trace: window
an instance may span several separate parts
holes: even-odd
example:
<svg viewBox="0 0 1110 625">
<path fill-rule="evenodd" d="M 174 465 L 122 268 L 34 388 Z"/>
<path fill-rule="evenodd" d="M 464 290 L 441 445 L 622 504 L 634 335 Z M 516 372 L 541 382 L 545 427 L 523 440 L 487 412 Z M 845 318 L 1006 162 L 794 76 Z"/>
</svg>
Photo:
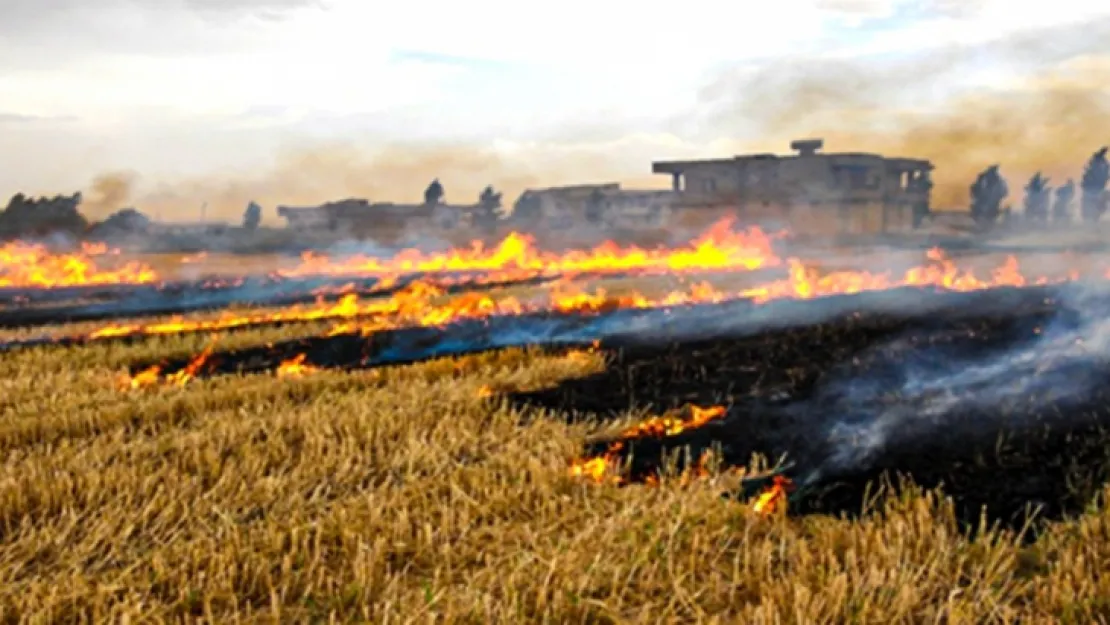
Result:
<svg viewBox="0 0 1110 625">
<path fill-rule="evenodd" d="M 845 165 L 837 168 L 837 178 L 840 186 L 853 190 L 870 189 L 877 189 L 880 185 L 880 180 L 878 174 L 873 170 L 867 166 L 855 165 Z"/>
</svg>

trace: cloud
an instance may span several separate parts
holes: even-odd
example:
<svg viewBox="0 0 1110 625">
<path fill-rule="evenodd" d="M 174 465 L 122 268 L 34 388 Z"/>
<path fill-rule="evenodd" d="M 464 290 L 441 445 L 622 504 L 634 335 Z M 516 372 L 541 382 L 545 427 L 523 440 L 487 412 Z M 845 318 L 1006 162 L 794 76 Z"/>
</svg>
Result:
<svg viewBox="0 0 1110 625">
<path fill-rule="evenodd" d="M 234 51 L 248 51 L 265 39 L 274 22 L 281 22 L 305 11 L 327 8 L 317 0 L 230 0 L 218 2 L 210 0 L 109 0 L 91 3 L 75 0 L 5 0 L 0 25 L 0 77 L 25 76 L 38 72 L 94 67 L 101 62 L 129 56 L 160 58 L 210 58 Z"/>
<path fill-rule="evenodd" d="M 830 150 L 874 151 L 895 156 L 915 156 L 932 159 L 937 166 L 934 205 L 948 207 L 966 207 L 969 184 L 976 172 L 995 161 L 1013 176 L 1027 176 L 1040 169 L 1060 178 L 1077 174 L 1087 156 L 1110 136 L 1109 98 L 1110 16 L 1022 31 L 982 43 L 949 45 L 911 55 L 852 58 L 791 58 L 758 67 L 743 67 L 718 77 L 702 90 L 699 111 L 705 129 L 748 137 L 748 142 L 781 149 L 791 137 L 824 136 Z"/>
<path fill-rule="evenodd" d="M 1058 0 L 1053 10 L 995 1 L 781 0 L 754 11 L 745 3 L 693 0 L 674 12 L 650 10 L 628 0 L 600 4 L 581 0 L 538 6 L 494 0 L 453 3 L 425 0 L 379 5 L 353 0 L 131 1 L 35 3 L 13 4 L 20 17 L 0 24 L 0 99 L 12 116 L 44 118 L 40 123 L 0 122 L 0 188 L 48 192 L 86 183 L 103 172 L 134 171 L 123 200 L 107 199 L 189 217 L 207 199 L 211 214 L 238 219 L 246 202 L 314 203 L 350 194 L 390 200 L 416 199 L 431 176 L 444 177 L 451 198 L 467 200 L 490 181 L 505 188 L 507 198 L 525 186 L 621 179 L 637 185 L 651 183 L 650 160 L 711 156 L 719 150 L 780 149 L 794 136 L 823 133 L 832 149 L 871 149 L 932 157 L 938 162 L 941 201 L 964 201 L 968 173 L 995 159 L 1009 172 L 1050 162 L 1067 150 L 1045 144 L 1047 133 L 1084 143 L 1099 130 L 1095 55 L 1084 66 L 1079 53 L 1105 45 L 1106 17 L 1076 0 Z M 1011 151 L 1018 149 L 1042 155 L 1025 162 Z M 51 123 L 51 117 L 80 117 L 80 123 Z M 1080 162 L 1088 148 L 1071 148 Z"/>
<path fill-rule="evenodd" d="M 79 118 L 72 116 L 44 116 L 15 113 L 8 113 L 0 111 L 0 126 L 7 125 L 17 125 L 43 123 L 61 123 L 77 121 Z"/>
</svg>

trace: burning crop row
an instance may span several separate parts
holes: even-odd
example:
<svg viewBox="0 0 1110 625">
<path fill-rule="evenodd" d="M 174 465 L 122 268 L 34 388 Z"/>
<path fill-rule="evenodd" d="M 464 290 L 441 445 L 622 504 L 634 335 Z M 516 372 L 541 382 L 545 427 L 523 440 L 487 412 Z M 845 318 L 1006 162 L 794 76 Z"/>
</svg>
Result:
<svg viewBox="0 0 1110 625">
<path fill-rule="evenodd" d="M 570 463 L 569 472 L 571 476 L 596 483 L 603 483 L 621 486 L 636 482 L 657 486 L 662 478 L 659 465 L 652 466 L 648 471 L 637 474 L 630 474 L 620 471 L 631 442 L 652 439 L 661 442 L 727 417 L 728 410 L 723 406 L 702 407 L 691 404 L 678 411 L 650 418 L 624 430 L 612 439 L 596 442 L 594 446 L 601 445 L 602 451 L 575 459 Z M 787 503 L 785 495 L 793 487 L 789 478 L 776 474 L 766 486 L 761 487 L 753 499 L 752 507 L 755 512 L 766 515 L 785 510 Z M 686 483 L 692 480 L 710 477 L 713 473 L 711 466 L 716 456 L 712 449 L 705 449 L 699 454 L 696 462 L 686 464 L 679 476 L 680 483 Z M 730 467 L 729 472 L 744 474 L 744 470 L 740 467 Z"/>
<path fill-rule="evenodd" d="M 928 288 L 959 292 L 972 292 L 1002 286 L 1017 287 L 1068 281 L 1076 276 L 1027 279 L 1020 272 L 1015 259 L 1009 259 L 986 280 L 959 270 L 949 259 L 931 252 L 930 264 L 909 270 L 898 280 L 886 274 L 872 274 L 865 272 L 839 272 L 821 276 L 803 266 L 799 261 L 789 260 L 790 274 L 784 279 L 732 292 L 724 291 L 703 283 L 696 284 L 685 290 L 654 297 L 635 292 L 627 295 L 610 295 L 604 291 L 584 292 L 571 290 L 569 285 L 563 284 L 543 297 L 525 301 L 512 297 L 498 299 L 490 294 L 471 292 L 437 303 L 431 302 L 438 292 L 407 293 L 376 304 L 380 312 L 387 313 L 370 319 L 353 319 L 338 324 L 319 338 L 344 336 L 369 337 L 382 331 L 408 327 L 440 329 L 451 323 L 467 320 L 499 320 L 499 324 L 510 324 L 522 315 L 559 314 L 585 316 L 579 326 L 586 326 L 600 314 L 623 310 L 665 311 L 675 307 L 730 302 L 749 302 L 758 306 L 779 300 L 809 300 L 837 295 L 885 291 L 903 287 Z M 155 365 L 143 371 L 135 387 L 157 382 L 161 376 L 174 375 L 175 371 L 162 365 Z M 320 367 L 333 366 L 325 362 L 313 362 L 308 363 Z M 265 368 L 276 369 L 281 361 L 271 362 Z M 195 364 L 178 368 L 201 371 Z M 207 361 L 209 355 L 200 355 L 194 361 Z M 597 337 L 598 329 L 592 328 L 591 340 Z"/>
<path fill-rule="evenodd" d="M 720 221 L 688 245 L 673 249 L 647 249 L 608 242 L 592 249 L 556 253 L 537 249 L 532 237 L 513 232 L 491 249 L 476 241 L 469 248 L 435 252 L 404 250 L 389 258 L 361 256 L 333 258 L 315 253 L 305 253 L 297 266 L 275 270 L 271 277 L 281 280 L 327 277 L 395 277 L 412 274 L 435 275 L 479 272 L 497 275 L 492 280 L 517 280 L 530 277 L 587 273 L 654 272 L 659 273 L 716 270 L 749 270 L 775 265 L 778 260 L 772 249 L 772 237 L 758 228 L 737 232 L 732 230 L 730 221 Z M 141 285 L 165 282 L 165 278 L 151 267 L 136 261 L 121 263 L 119 250 L 85 244 L 79 252 L 55 254 L 42 245 L 14 242 L 0 247 L 0 289 L 55 289 L 65 287 L 119 285 Z M 211 288 L 234 288 L 242 277 L 209 279 Z M 103 263 L 107 259 L 115 259 L 115 263 Z"/>
<path fill-rule="evenodd" d="M 1016 259 L 1009 256 L 986 280 L 960 269 L 938 250 L 930 250 L 924 265 L 907 270 L 899 280 L 887 273 L 841 271 L 822 275 L 798 259 L 786 258 L 788 277 L 729 291 L 700 281 L 682 291 L 671 292 L 661 297 L 634 292 L 613 298 L 600 289 L 591 293 L 576 290 L 569 278 L 555 279 L 546 297 L 538 296 L 529 301 L 469 293 L 443 303 L 442 298 L 449 292 L 481 287 L 524 286 L 528 282 L 487 282 L 488 276 L 474 275 L 469 281 L 447 277 L 443 281 L 419 280 L 403 283 L 388 300 L 381 298 L 397 281 L 385 280 L 367 291 L 371 295 L 380 288 L 381 296 L 365 300 L 352 293 L 332 302 L 318 297 L 314 306 L 295 306 L 285 310 L 247 314 L 229 313 L 215 319 L 192 321 L 177 319 L 155 323 L 109 324 L 81 335 L 38 339 L 4 344 L 6 349 L 29 345 L 82 343 L 112 338 L 177 334 L 189 332 L 234 330 L 265 325 L 327 320 L 344 320 L 337 332 L 361 330 L 368 331 L 407 324 L 425 325 L 485 314 L 515 314 L 545 310 L 594 312 L 625 307 L 654 307 L 690 303 L 709 303 L 733 299 L 749 299 L 758 302 L 787 298 L 809 298 L 911 286 L 927 286 L 963 291 L 1000 286 L 1018 286 L 1078 279 L 1078 271 L 1065 276 L 1025 278 Z M 754 279 L 760 272 L 748 272 Z M 359 323 L 366 316 L 374 319 Z"/>
<path fill-rule="evenodd" d="M 83 243 L 79 252 L 58 254 L 51 253 L 45 246 L 16 241 L 0 245 L 0 288 L 24 287 L 39 288 L 50 288 L 72 286 L 123 284 L 149 284 L 159 280 L 159 276 L 151 267 L 137 262 L 113 263 L 114 267 L 105 267 L 97 262 L 120 254 L 117 250 L 109 250 L 106 246 Z"/>
<path fill-rule="evenodd" d="M 144 304 L 140 310 L 148 314 L 177 315 L 167 320 L 150 322 L 112 322 L 84 333 L 67 335 L 49 335 L 38 338 L 0 343 L 0 349 L 8 350 L 43 345 L 75 345 L 99 341 L 147 336 L 161 336 L 200 332 L 216 332 L 266 326 L 329 320 L 343 320 L 392 314 L 411 309 L 414 301 L 425 302 L 425 306 L 437 298 L 460 292 L 475 294 L 482 290 L 540 285 L 545 279 L 536 279 L 520 282 L 488 282 L 485 276 L 476 276 L 472 282 L 452 278 L 438 279 L 386 280 L 349 292 L 337 290 L 338 297 L 332 299 L 315 290 L 312 295 L 291 295 L 284 299 L 292 304 L 277 310 L 250 312 L 226 311 L 212 319 L 187 319 L 176 313 L 182 308 L 174 305 L 150 308 Z M 0 327 L 9 321 L 18 328 L 29 324 L 15 322 L 36 318 L 52 322 L 96 319 L 103 306 L 85 306 L 76 311 L 57 311 L 38 309 L 0 315 Z M 192 303 L 196 310 L 223 308 L 209 298 Z M 264 299 L 253 304 L 268 303 Z"/>
</svg>

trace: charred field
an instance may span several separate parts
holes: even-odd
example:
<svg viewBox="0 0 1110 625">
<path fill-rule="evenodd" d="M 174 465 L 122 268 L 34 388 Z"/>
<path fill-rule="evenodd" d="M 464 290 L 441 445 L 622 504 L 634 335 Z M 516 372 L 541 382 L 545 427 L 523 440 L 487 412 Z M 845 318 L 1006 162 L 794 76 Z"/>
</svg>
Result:
<svg viewBox="0 0 1110 625">
<path fill-rule="evenodd" d="M 815 298 L 493 313 L 414 326 L 406 319 L 361 330 L 321 323 L 254 324 L 221 333 L 188 332 L 95 342 L 49 342 L 0 352 L 0 619 L 49 621 L 145 619 L 198 621 L 703 622 L 1095 622 L 1109 617 L 1110 513 L 1104 506 L 1109 465 L 1110 291 L 1099 284 L 947 290 L 914 287 Z M 793 487 L 771 513 L 752 506 L 778 473 Z M 497 299 L 506 285 L 482 284 L 482 295 Z"/>
</svg>

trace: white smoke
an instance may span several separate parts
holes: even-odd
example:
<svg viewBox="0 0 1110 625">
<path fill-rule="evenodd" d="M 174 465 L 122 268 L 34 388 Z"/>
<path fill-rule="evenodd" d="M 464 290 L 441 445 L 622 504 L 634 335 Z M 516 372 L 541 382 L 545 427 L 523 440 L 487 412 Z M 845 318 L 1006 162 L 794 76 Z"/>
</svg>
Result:
<svg viewBox="0 0 1110 625">
<path fill-rule="evenodd" d="M 973 427 L 994 430 L 1029 425 L 1014 421 L 1014 414 L 1027 414 L 1089 396 L 1105 379 L 1105 367 L 1110 361 L 1110 290 L 1103 286 L 1077 285 L 1061 292 L 1058 301 L 1060 309 L 1046 324 L 1030 329 L 1029 339 L 1009 348 L 985 354 L 962 354 L 958 347 L 941 348 L 921 347 L 910 363 L 860 379 L 839 380 L 813 402 L 826 411 L 835 411 L 839 415 L 826 432 L 833 453 L 800 482 L 807 485 L 830 473 L 867 470 L 874 459 L 894 443 L 920 437 L 941 436 L 958 425 L 961 434 Z M 915 349 L 913 337 L 901 337 L 872 351 L 906 353 Z M 975 411 L 976 423 L 956 423 L 953 419 Z M 1021 411 L 1009 409 L 1021 403 Z M 1068 418 L 1066 412 L 1058 414 L 1060 419 Z M 815 410 L 808 401 L 805 410 Z"/>
</svg>

